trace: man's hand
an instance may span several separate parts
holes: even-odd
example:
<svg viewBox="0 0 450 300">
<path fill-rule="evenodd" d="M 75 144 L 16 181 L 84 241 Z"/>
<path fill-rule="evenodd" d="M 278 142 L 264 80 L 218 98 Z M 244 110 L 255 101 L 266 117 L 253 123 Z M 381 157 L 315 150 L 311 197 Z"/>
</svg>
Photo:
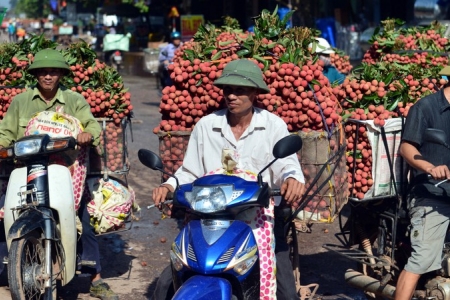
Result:
<svg viewBox="0 0 450 300">
<path fill-rule="evenodd" d="M 163 204 L 165 200 L 168 193 L 169 192 L 174 192 L 174 188 L 170 185 L 168 184 L 164 184 L 154 189 L 152 193 L 152 196 L 155 206 L 159 208 L 160 210 L 162 207 L 162 202 Z"/>
<path fill-rule="evenodd" d="M 305 188 L 304 184 L 293 178 L 287 178 L 283 183 L 280 190 L 281 194 L 284 198 L 288 204 L 295 208 L 299 206 L 299 202 L 301 199 L 305 191 Z"/>
<path fill-rule="evenodd" d="M 83 146 L 91 145 L 93 141 L 93 135 L 87 132 L 83 132 L 79 134 L 78 133 L 77 140 L 78 145 Z"/>
<path fill-rule="evenodd" d="M 449 168 L 445 165 L 442 165 L 438 166 L 434 166 L 426 169 L 426 172 L 432 176 L 433 178 L 433 179 L 437 180 L 450 179 L 450 172 Z"/>
</svg>

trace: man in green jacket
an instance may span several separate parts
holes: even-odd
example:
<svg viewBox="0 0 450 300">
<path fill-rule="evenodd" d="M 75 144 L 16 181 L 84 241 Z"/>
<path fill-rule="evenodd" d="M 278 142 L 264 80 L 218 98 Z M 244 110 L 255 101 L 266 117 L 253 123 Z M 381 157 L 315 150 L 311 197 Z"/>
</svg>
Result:
<svg viewBox="0 0 450 300">
<path fill-rule="evenodd" d="M 101 128 L 92 114 L 89 105 L 82 95 L 60 85 L 61 78 L 70 72 L 70 68 L 59 51 L 51 49 L 44 49 L 36 54 L 33 62 L 27 70 L 37 78 L 37 84 L 26 91 L 16 96 L 11 103 L 6 114 L 0 124 L 0 148 L 9 146 L 23 136 L 29 121 L 36 113 L 44 111 L 61 111 L 78 119 L 82 125 L 84 129 L 77 137 L 77 142 L 80 146 L 99 145 Z M 83 226 L 81 237 L 77 244 L 82 249 L 80 267 L 91 275 L 90 295 L 105 300 L 118 300 L 118 297 L 102 279 L 100 273 L 101 269 L 100 262 L 99 246 L 90 222 L 90 217 L 87 210 L 85 201 L 81 201 L 78 214 Z M 0 240 L 0 257 L 7 256 L 6 242 Z M 0 263 L 0 273 L 4 265 Z M 0 222 L 1 227 L 4 222 Z"/>
</svg>

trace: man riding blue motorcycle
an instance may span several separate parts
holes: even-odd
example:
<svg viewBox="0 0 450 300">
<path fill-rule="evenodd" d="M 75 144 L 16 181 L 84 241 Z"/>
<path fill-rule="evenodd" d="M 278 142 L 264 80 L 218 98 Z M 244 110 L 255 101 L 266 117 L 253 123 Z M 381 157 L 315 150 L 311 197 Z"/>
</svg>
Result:
<svg viewBox="0 0 450 300">
<path fill-rule="evenodd" d="M 223 71 L 222 76 L 213 83 L 222 89 L 227 108 L 203 117 L 196 125 L 191 135 L 183 164 L 175 174 L 179 184 L 191 183 L 209 173 L 222 172 L 226 174 L 244 172 L 248 174 L 257 174 L 273 161 L 272 149 L 279 140 L 289 135 L 286 125 L 282 119 L 266 111 L 253 106 L 256 96 L 261 93 L 268 93 L 269 89 L 263 80 L 262 72 L 254 62 L 246 59 L 241 59 L 228 63 Z M 260 260 L 261 284 L 260 296 L 265 299 L 298 299 L 296 288 L 283 228 L 283 220 L 275 218 L 281 199 L 275 199 L 268 208 L 257 208 L 241 218 L 248 224 L 261 220 L 260 224 L 267 229 L 265 238 L 258 241 L 258 250 L 266 255 Z M 293 154 L 285 158 L 277 160 L 262 173 L 263 181 L 269 183 L 270 188 L 279 187 L 285 203 L 296 208 L 304 192 L 304 177 L 297 156 Z M 173 192 L 177 186 L 175 178 L 171 178 L 153 191 L 153 199 L 156 205 L 160 207 L 169 192 Z M 154 295 L 154 299 L 165 299 L 172 280 L 169 267 L 160 277 Z M 276 256 L 276 267 L 273 261 L 273 251 Z M 273 248 L 274 233 L 277 247 Z M 258 238 L 257 227 L 253 231 Z M 271 265 L 267 257 L 271 258 Z"/>
</svg>

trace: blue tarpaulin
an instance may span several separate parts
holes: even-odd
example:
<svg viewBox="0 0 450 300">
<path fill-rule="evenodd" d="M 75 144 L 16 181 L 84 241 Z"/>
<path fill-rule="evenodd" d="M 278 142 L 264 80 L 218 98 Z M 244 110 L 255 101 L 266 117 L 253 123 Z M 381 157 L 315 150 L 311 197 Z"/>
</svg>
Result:
<svg viewBox="0 0 450 300">
<path fill-rule="evenodd" d="M 336 36 L 335 19 L 330 17 L 331 18 L 325 18 L 317 19 L 316 24 L 317 30 L 318 28 L 321 32 L 321 37 L 325 38 L 330 44 L 332 47 L 336 47 Z"/>
<path fill-rule="evenodd" d="M 285 16 L 285 15 L 291 10 L 285 7 L 280 7 L 277 12 L 277 13 L 279 17 L 281 21 Z M 287 23 L 286 29 L 287 28 L 292 28 L 292 20 L 290 19 Z"/>
</svg>

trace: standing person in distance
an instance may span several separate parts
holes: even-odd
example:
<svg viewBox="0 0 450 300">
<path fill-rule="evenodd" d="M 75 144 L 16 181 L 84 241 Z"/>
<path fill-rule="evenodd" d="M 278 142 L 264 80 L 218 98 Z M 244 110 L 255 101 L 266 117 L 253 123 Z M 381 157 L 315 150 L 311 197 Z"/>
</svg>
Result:
<svg viewBox="0 0 450 300">
<path fill-rule="evenodd" d="M 319 59 L 323 62 L 324 66 L 323 67 L 323 73 L 328 79 L 331 84 L 342 84 L 345 79 L 345 75 L 341 73 L 331 64 L 330 55 L 331 54 L 335 53 L 331 46 L 326 39 L 320 37 L 316 38 L 317 44 L 316 43 L 315 53 L 319 54 Z M 314 45 L 310 44 L 309 48 L 312 48 Z"/>
</svg>

